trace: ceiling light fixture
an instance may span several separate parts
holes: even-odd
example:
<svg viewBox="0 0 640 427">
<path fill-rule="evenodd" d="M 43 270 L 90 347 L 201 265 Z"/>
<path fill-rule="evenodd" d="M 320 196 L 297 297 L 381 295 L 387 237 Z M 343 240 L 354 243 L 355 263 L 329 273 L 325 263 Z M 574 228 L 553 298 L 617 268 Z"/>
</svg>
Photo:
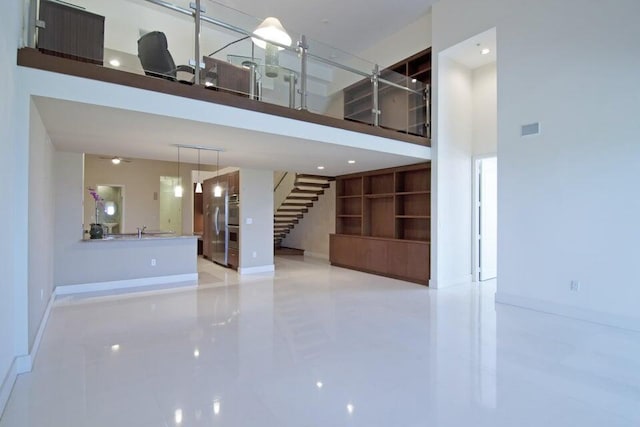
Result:
<svg viewBox="0 0 640 427">
<path fill-rule="evenodd" d="M 252 37 L 253 43 L 262 49 L 266 49 L 267 45 L 267 42 L 272 42 L 286 46 L 291 46 L 292 40 L 278 19 L 274 17 L 268 17 L 257 27 L 253 34 L 259 37 Z M 276 50 L 284 50 L 283 47 L 278 46 Z"/>
<path fill-rule="evenodd" d="M 481 50 L 481 54 L 484 55 L 486 55 L 490 53 L 491 52 L 490 49 L 486 48 L 484 48 Z"/>
<path fill-rule="evenodd" d="M 121 163 L 121 158 L 117 157 L 113 157 L 111 160 L 111 162 L 115 165 L 117 165 Z"/>
<path fill-rule="evenodd" d="M 216 173 L 216 180 L 217 178 L 216 184 L 214 188 L 214 197 L 222 197 L 222 188 L 219 183 L 218 176 L 219 178 L 219 151 L 217 151 Z"/>
<path fill-rule="evenodd" d="M 200 149 L 198 149 L 198 163 L 197 180 L 195 189 L 195 193 L 201 194 L 203 192 L 201 180 L 200 182 Z"/>
<path fill-rule="evenodd" d="M 348 164 L 354 164 L 357 162 L 354 160 L 348 160 Z"/>
<path fill-rule="evenodd" d="M 323 170 L 326 168 L 323 166 L 317 166 L 317 169 L 319 170 Z"/>
<path fill-rule="evenodd" d="M 181 185 L 180 166 L 180 146 L 178 146 L 178 168 L 177 185 L 175 185 L 174 190 L 174 196 L 177 198 L 181 198 L 183 195 L 183 189 Z"/>
</svg>

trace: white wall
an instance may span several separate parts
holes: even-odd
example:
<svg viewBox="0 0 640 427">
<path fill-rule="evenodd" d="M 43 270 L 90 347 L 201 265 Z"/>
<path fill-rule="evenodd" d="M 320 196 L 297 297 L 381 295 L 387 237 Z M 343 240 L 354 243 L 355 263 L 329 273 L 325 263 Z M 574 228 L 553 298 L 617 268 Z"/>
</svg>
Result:
<svg viewBox="0 0 640 427">
<path fill-rule="evenodd" d="M 335 233 L 335 180 L 330 185 L 309 210 L 295 227 L 291 231 L 282 242 L 282 246 L 305 250 L 305 255 L 329 259 L 329 234 Z"/>
<path fill-rule="evenodd" d="M 363 72 L 372 72 L 374 64 L 378 64 L 381 70 L 431 46 L 432 42 L 432 15 L 428 13 L 420 17 L 415 21 L 388 37 L 382 40 L 361 52 L 356 53 L 352 60 L 347 64 Z M 329 93 L 337 92 L 354 83 L 363 79 L 363 77 L 349 72 L 337 72 Z M 329 114 L 335 117 L 340 110 L 337 104 L 342 98 L 338 97 L 331 100 L 328 107 Z"/>
<path fill-rule="evenodd" d="M 640 159 L 640 145 L 637 141 L 640 125 L 636 117 L 640 88 L 637 72 L 640 67 L 640 29 L 635 22 L 640 13 L 640 3 L 634 0 L 622 0 L 604 5 L 576 0 L 557 2 L 550 0 L 513 2 L 508 0 L 496 0 L 479 3 L 471 0 L 449 0 L 433 6 L 434 48 L 436 53 L 477 33 L 496 26 L 498 51 L 498 105 L 499 267 L 498 300 L 526 307 L 640 329 L 640 318 L 637 313 L 640 289 L 633 284 L 637 276 L 635 265 L 640 231 L 637 222 L 640 211 L 640 198 L 636 197 Z M 541 123 L 542 133 L 537 137 L 520 138 L 519 126 L 536 121 Z M 569 283 L 573 279 L 582 281 L 580 292 L 571 292 Z M 440 161 L 440 146 L 435 160 Z"/>
<path fill-rule="evenodd" d="M 434 150 L 437 154 L 437 162 L 433 162 L 432 183 L 438 197 L 432 198 L 432 212 L 436 212 L 435 219 L 432 224 L 436 231 L 432 233 L 432 263 L 430 287 L 441 288 L 471 281 L 471 208 L 472 194 L 471 190 L 472 156 L 472 113 L 473 107 L 472 74 L 469 69 L 441 54 L 438 63 L 438 73 L 441 77 L 439 82 L 437 103 L 438 119 L 435 136 Z"/>
<path fill-rule="evenodd" d="M 20 43 L 21 1 L 11 0 L 3 4 L 0 16 L 0 72 L 3 76 L 0 80 L 0 138 L 0 180 L 3 184 L 3 196 L 7 207 L 15 206 L 19 193 L 24 191 L 22 186 L 18 187 L 15 173 L 17 140 L 14 104 L 17 96 L 16 91 L 18 77 L 16 71 L 16 49 Z M 12 364 L 16 355 L 16 337 L 18 333 L 15 307 L 17 303 L 26 304 L 26 301 L 16 301 L 15 287 L 26 284 L 19 282 L 16 270 L 16 257 L 20 254 L 14 251 L 14 243 L 24 238 L 15 227 L 10 226 L 24 213 L 12 208 L 2 208 L 0 212 L 0 223 L 6 224 L 5 238 L 0 239 L 0 309 L 0 413 L 2 412 L 15 378 Z"/>
<path fill-rule="evenodd" d="M 240 252 L 239 273 L 261 270 L 273 270 L 274 261 L 273 256 L 273 171 L 240 168 Z M 252 224 L 247 224 L 248 217 L 252 219 Z"/>
<path fill-rule="evenodd" d="M 55 256 L 54 285 L 59 286 L 169 276 L 196 273 L 196 239 L 155 239 L 127 241 L 81 241 L 82 219 L 82 200 L 86 192 L 82 183 L 83 163 L 83 154 L 56 152 L 54 159 L 55 170 L 53 174 L 55 189 Z M 151 258 L 156 258 L 156 266 L 150 264 Z"/>
<path fill-rule="evenodd" d="M 96 188 L 97 185 L 119 185 L 124 187 L 124 220 L 125 228 L 119 230 L 126 233 L 136 232 L 136 228 L 146 225 L 149 230 L 160 230 L 160 176 L 178 176 L 178 163 L 152 160 L 134 159 L 131 163 L 123 162 L 118 165 L 114 165 L 109 161 L 94 155 L 85 155 L 84 196 L 84 228 L 88 229 L 95 215 L 95 204 L 88 192 L 87 187 Z M 196 165 L 181 163 L 180 168 L 184 190 L 184 194 L 181 200 L 182 216 L 182 226 L 174 231 L 180 234 L 191 234 L 193 225 L 193 195 L 190 188 L 192 170 L 198 169 Z"/>
<path fill-rule="evenodd" d="M 55 190 L 53 176 L 54 148 L 35 105 L 31 100 L 30 105 L 29 167 L 29 186 L 28 190 L 29 206 L 29 232 L 28 236 L 29 248 L 28 308 L 29 320 L 29 348 L 33 345 L 34 340 L 50 297 L 53 292 L 54 248 L 55 212 L 54 204 Z"/>
<path fill-rule="evenodd" d="M 419 18 L 411 24 L 405 26 L 397 32 L 359 53 L 358 56 L 380 65 L 381 68 L 385 68 L 427 48 L 431 46 L 432 14 L 428 13 Z"/>
<path fill-rule="evenodd" d="M 492 63 L 472 70 L 472 135 L 473 155 L 478 156 L 491 154 L 495 154 L 497 150 L 497 84 L 496 63 Z"/>
</svg>

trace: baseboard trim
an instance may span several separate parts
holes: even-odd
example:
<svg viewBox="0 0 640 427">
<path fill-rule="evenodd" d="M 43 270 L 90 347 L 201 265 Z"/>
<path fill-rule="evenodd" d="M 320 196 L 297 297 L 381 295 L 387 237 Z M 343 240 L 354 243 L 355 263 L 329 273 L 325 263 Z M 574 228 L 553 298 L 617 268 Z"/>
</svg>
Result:
<svg viewBox="0 0 640 427">
<path fill-rule="evenodd" d="M 254 267 L 238 268 L 238 273 L 241 275 L 250 274 L 267 273 L 274 272 L 275 270 L 275 266 L 276 265 L 272 264 L 270 265 L 258 266 Z"/>
<path fill-rule="evenodd" d="M 472 273 L 467 275 L 461 276 L 455 279 L 449 280 L 441 280 L 429 279 L 429 287 L 435 289 L 443 289 L 472 283 L 473 279 Z"/>
<path fill-rule="evenodd" d="M 137 287 L 154 286 L 163 284 L 198 281 L 198 273 L 189 273 L 175 275 L 150 277 L 146 278 L 132 279 L 113 281 L 80 284 L 66 285 L 60 285 L 56 287 L 56 296 L 106 291 L 123 289 Z"/>
<path fill-rule="evenodd" d="M 10 366 L 8 371 L 3 380 L 0 384 L 0 418 L 5 410 L 7 404 L 18 374 L 17 367 L 17 358 L 14 358 Z"/>
<path fill-rule="evenodd" d="M 40 323 L 34 342 L 29 355 L 29 369 L 25 372 L 31 371 L 36 359 L 37 355 L 44 332 L 57 294 L 55 288 L 50 297 L 46 308 Z"/>
<path fill-rule="evenodd" d="M 315 252 L 307 251 L 305 249 L 304 254 L 305 258 L 307 256 L 320 259 L 327 260 L 328 262 L 329 258 L 329 254 Z"/>
<path fill-rule="evenodd" d="M 625 316 L 621 316 L 589 309 L 585 309 L 573 306 L 527 297 L 518 296 L 502 292 L 496 292 L 495 297 L 496 303 L 508 305 L 540 312 L 572 318 L 584 321 L 636 331 L 640 331 L 640 318 Z"/>
</svg>

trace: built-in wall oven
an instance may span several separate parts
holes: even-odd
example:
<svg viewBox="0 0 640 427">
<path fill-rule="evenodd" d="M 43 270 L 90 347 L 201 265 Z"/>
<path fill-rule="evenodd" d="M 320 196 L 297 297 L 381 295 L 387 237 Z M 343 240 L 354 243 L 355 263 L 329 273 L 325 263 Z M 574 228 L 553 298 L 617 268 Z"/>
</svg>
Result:
<svg viewBox="0 0 640 427">
<path fill-rule="evenodd" d="M 228 228 L 229 232 L 229 236 L 228 245 L 229 249 L 233 249 L 238 250 L 239 248 L 239 226 L 235 225 L 229 225 Z"/>
<path fill-rule="evenodd" d="M 240 215 L 239 214 L 239 199 L 237 194 L 229 195 L 228 202 L 228 225 L 233 226 L 239 226 Z"/>
</svg>

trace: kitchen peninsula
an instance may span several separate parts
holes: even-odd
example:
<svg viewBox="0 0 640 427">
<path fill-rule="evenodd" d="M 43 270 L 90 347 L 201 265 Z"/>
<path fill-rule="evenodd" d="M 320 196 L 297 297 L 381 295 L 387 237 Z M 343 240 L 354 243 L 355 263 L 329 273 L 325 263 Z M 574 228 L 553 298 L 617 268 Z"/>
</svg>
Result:
<svg viewBox="0 0 640 427">
<path fill-rule="evenodd" d="M 170 283 L 193 285 L 197 284 L 197 236 L 163 235 L 144 235 L 140 238 L 134 235 L 114 237 L 112 236 L 101 239 L 81 240 L 69 245 L 66 249 L 77 267 L 67 269 L 64 273 L 64 283 L 57 290 L 58 294 L 67 294 L 83 292 L 91 292 L 115 289 L 132 288 Z"/>
</svg>

